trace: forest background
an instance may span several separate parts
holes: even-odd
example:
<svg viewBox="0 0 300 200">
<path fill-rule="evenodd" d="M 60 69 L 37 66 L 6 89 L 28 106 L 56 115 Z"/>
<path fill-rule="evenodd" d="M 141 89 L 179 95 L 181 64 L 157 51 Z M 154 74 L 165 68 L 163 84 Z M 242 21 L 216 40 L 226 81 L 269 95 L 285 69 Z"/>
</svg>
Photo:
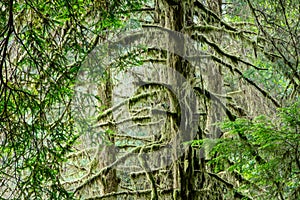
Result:
<svg viewBox="0 0 300 200">
<path fill-rule="evenodd" d="M 300 80 L 299 53 L 300 5 L 297 0 L 126 0 L 45 0 L 5 0 L 0 2 L 0 161 L 0 199 L 211 199 L 300 199 L 300 109 L 299 90 Z"/>
</svg>

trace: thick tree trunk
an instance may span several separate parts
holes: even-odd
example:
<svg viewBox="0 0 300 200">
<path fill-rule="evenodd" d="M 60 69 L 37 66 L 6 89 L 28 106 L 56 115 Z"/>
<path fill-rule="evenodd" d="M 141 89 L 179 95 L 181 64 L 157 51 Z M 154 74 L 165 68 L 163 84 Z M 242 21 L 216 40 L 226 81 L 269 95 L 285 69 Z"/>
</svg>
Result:
<svg viewBox="0 0 300 200">
<path fill-rule="evenodd" d="M 99 160 L 99 169 L 101 170 L 106 167 L 113 163 L 116 159 L 116 155 L 115 140 L 113 134 L 116 130 L 114 126 L 115 125 L 110 125 L 105 129 L 105 134 L 101 139 L 102 144 L 99 144 L 103 147 L 100 147 L 101 151 L 98 158 Z M 104 83 L 99 83 L 98 93 L 101 100 L 100 105 L 100 107 L 104 107 L 108 108 L 112 107 L 112 95 L 113 87 L 110 72 L 108 68 L 107 73 L 107 77 L 105 81 L 102 82 Z M 117 176 L 116 169 L 112 169 L 107 173 L 100 177 L 100 183 L 102 186 L 101 195 L 104 195 L 112 192 L 116 192 L 118 189 L 118 187 L 120 180 Z M 110 114 L 106 120 L 112 120 L 112 116 Z"/>
<path fill-rule="evenodd" d="M 179 158 L 175 156 L 173 158 L 173 198 L 185 200 L 188 199 L 198 199 L 194 193 L 196 182 L 195 180 L 197 176 L 199 182 L 204 182 L 204 175 L 203 163 L 204 159 L 199 159 L 200 155 L 195 152 L 191 147 L 187 147 Z M 185 27 L 191 25 L 193 18 L 193 1 L 188 0 L 180 1 L 174 1 L 164 0 L 166 1 L 156 0 L 156 9 L 158 13 L 160 25 L 173 31 L 182 32 Z M 169 52 L 168 57 L 167 65 L 178 72 L 183 75 L 187 82 L 190 84 L 195 74 L 195 67 L 178 55 Z M 183 47 L 183 51 L 187 51 L 188 47 L 184 40 L 180 41 L 173 41 L 170 37 L 169 44 L 171 45 L 180 43 L 180 46 Z M 177 117 L 184 117 L 187 121 L 189 117 L 184 115 L 189 115 L 186 110 L 181 108 L 177 104 L 175 110 L 182 115 Z M 181 135 L 178 138 L 179 142 L 189 133 L 174 133 Z M 194 174 L 195 170 L 195 166 L 199 174 Z M 174 80 L 174 85 L 177 85 L 176 80 Z M 177 152 L 173 152 L 173 155 L 177 155 Z M 180 121 L 180 119 L 175 119 L 175 121 Z M 201 133 L 198 138 L 202 138 Z M 186 125 L 180 124 L 181 127 Z M 179 99 L 179 101 L 183 101 L 183 99 Z M 175 147 L 173 151 L 177 151 Z M 190 125 L 188 121 L 187 126 Z M 185 110 L 187 112 L 181 112 Z M 199 179 L 203 178 L 203 180 L 199 180 Z M 178 127 L 173 128 L 177 129 Z"/>
</svg>

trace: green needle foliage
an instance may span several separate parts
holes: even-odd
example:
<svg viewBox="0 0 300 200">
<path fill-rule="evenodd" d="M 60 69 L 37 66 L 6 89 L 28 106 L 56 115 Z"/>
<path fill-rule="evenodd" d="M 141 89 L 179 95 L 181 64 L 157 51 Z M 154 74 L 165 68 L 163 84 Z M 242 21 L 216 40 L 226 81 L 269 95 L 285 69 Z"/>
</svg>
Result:
<svg viewBox="0 0 300 200">
<path fill-rule="evenodd" d="M 238 118 L 237 120 L 224 122 L 221 127 L 225 132 L 222 139 L 219 139 L 216 146 L 212 150 L 211 154 L 215 156 L 210 162 L 216 174 L 222 171 L 230 172 L 236 176 L 240 176 L 239 181 L 239 190 L 257 199 L 265 199 L 269 198 L 274 199 L 295 199 L 299 198 L 300 192 L 300 117 L 300 103 L 299 101 L 289 106 L 278 110 L 278 118 L 273 120 L 265 116 L 260 116 L 253 119 Z"/>
<path fill-rule="evenodd" d="M 106 1 L 58 0 L 48 1 L 40 0 L 34 1 L 30 0 L 22 1 L 9 0 L 0 2 L 0 128 L 0 197 L 4 199 L 71 199 L 73 194 L 66 192 L 61 183 L 62 178 L 60 175 L 61 165 L 80 133 L 74 129 L 74 121 L 71 110 L 73 89 L 77 73 L 84 59 L 100 40 L 105 40 L 106 32 L 122 27 L 124 17 L 129 15 L 127 11 L 138 7 L 138 3 L 125 0 L 117 1 Z"/>
</svg>

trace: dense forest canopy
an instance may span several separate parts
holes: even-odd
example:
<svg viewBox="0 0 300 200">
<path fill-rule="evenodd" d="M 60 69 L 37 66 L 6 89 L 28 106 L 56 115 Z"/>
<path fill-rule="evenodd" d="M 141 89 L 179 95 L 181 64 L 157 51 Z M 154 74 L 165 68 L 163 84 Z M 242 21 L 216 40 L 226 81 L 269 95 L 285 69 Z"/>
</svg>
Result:
<svg viewBox="0 0 300 200">
<path fill-rule="evenodd" d="M 300 68 L 299 63 L 300 55 L 300 3 L 296 0 L 123 0 L 99 0 L 95 1 L 69 0 L 5 0 L 0 2 L 0 164 L 0 199 L 204 199 L 286 199 L 295 200 L 300 198 Z"/>
</svg>

